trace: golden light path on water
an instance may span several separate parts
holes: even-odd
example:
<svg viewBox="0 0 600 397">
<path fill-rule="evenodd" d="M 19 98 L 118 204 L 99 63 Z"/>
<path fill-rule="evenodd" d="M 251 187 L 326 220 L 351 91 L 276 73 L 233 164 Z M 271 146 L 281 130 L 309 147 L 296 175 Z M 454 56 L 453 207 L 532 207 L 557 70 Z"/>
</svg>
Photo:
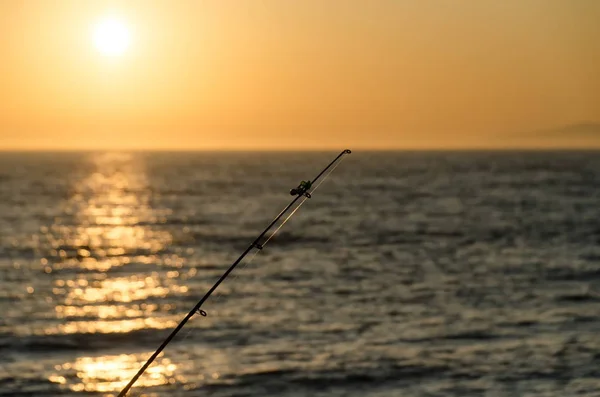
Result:
<svg viewBox="0 0 600 397">
<path fill-rule="evenodd" d="M 104 396 L 116 396 L 136 373 L 152 352 L 145 353 L 78 357 L 75 361 L 55 366 L 56 372 L 47 378 L 52 382 L 67 388 L 75 392 L 94 392 L 105 393 Z M 227 371 L 233 364 L 232 357 L 214 350 L 206 351 L 208 364 L 204 373 L 197 373 L 198 368 L 193 368 L 191 363 L 175 363 L 170 359 L 161 354 L 154 363 L 138 381 L 130 394 L 137 397 L 142 396 L 157 396 L 161 394 L 141 392 L 141 389 L 178 383 L 186 390 L 198 388 L 201 383 L 209 383 L 219 380 L 221 371 Z M 193 383 L 186 377 L 186 373 L 194 375 Z"/>
<path fill-rule="evenodd" d="M 138 156 L 126 154 L 94 154 L 91 158 L 93 171 L 85 178 L 75 183 L 65 212 L 72 213 L 77 226 L 56 224 L 49 230 L 53 236 L 51 258 L 54 262 L 47 272 L 59 270 L 74 270 L 76 272 L 54 278 L 52 291 L 55 299 L 55 314 L 59 324 L 43 330 L 45 335 L 94 334 L 123 333 L 145 329 L 164 329 L 174 327 L 180 318 L 172 315 L 157 315 L 175 308 L 168 304 L 156 303 L 171 294 L 185 295 L 188 287 L 177 284 L 183 259 L 168 258 L 169 268 L 166 272 L 143 271 L 144 265 L 156 264 L 159 259 L 157 254 L 172 241 L 169 232 L 154 232 L 147 225 L 161 222 L 163 214 L 151 208 L 147 177 L 142 159 Z M 111 393 L 120 391 L 152 352 L 146 353 L 82 357 L 55 367 L 56 372 L 48 376 L 49 380 L 73 391 Z M 137 383 L 137 387 L 159 386 L 184 380 L 175 374 L 177 365 L 162 356 Z M 141 271 L 125 272 L 109 272 L 114 269 L 133 264 L 143 267 Z M 46 258 L 41 263 L 49 266 Z"/>
<path fill-rule="evenodd" d="M 143 362 L 145 355 L 140 354 L 130 355 L 123 354 L 93 357 L 80 357 L 73 363 L 66 363 L 62 365 L 57 365 L 55 369 L 65 375 L 53 375 L 49 377 L 49 381 L 63 385 L 68 385 L 69 389 L 76 392 L 96 392 L 107 393 L 120 391 L 135 374 Z M 146 375 L 140 381 L 140 387 L 147 387 L 158 386 L 178 382 L 186 382 L 182 375 L 176 375 L 178 367 L 167 358 L 157 359 L 157 363 L 149 368 Z M 68 382 L 67 377 L 76 375 L 77 381 Z"/>
</svg>

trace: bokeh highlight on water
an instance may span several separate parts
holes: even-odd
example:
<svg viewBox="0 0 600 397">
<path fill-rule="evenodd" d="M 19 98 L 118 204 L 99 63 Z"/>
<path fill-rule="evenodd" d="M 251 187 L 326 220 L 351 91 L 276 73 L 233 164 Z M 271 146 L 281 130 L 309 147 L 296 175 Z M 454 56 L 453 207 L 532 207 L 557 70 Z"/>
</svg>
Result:
<svg viewBox="0 0 600 397">
<path fill-rule="evenodd" d="M 208 317 L 195 316 L 135 386 L 131 395 L 180 396 L 549 396 L 600 396 L 600 339 L 598 314 L 600 310 L 600 156 L 593 152 L 431 152 L 359 153 L 352 154 L 252 263 L 241 265 L 205 305 Z M 67 396 L 116 395 L 175 325 L 289 200 L 288 190 L 323 167 L 337 153 L 0 153 L 0 396 Z"/>
</svg>

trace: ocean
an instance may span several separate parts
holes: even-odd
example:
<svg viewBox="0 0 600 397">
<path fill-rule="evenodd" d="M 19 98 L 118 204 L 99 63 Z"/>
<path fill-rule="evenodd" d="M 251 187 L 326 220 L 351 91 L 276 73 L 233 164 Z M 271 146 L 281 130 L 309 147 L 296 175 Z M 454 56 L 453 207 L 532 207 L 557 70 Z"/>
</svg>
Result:
<svg viewBox="0 0 600 397">
<path fill-rule="evenodd" d="M 600 396 L 600 152 L 361 152 L 349 155 L 253 261 L 242 263 L 203 306 L 208 316 L 194 316 L 134 387 L 130 396 L 286 396 L 410 397 L 423 396 Z M 317 174 L 338 152 L 253 152 L 125 153 L 0 153 L 0 396 L 115 396 L 180 320 L 291 198 L 288 190 Z"/>
</svg>

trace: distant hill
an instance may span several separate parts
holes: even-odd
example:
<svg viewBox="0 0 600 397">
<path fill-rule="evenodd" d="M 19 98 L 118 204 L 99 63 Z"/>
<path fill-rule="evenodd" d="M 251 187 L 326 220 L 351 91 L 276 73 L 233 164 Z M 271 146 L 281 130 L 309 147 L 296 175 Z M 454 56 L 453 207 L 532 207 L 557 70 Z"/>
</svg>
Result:
<svg viewBox="0 0 600 397">
<path fill-rule="evenodd" d="M 531 134 L 525 134 L 528 136 L 555 138 L 600 138 L 600 123 L 589 122 L 585 123 L 582 123 L 567 125 L 555 128 L 545 129 L 536 131 Z"/>
<path fill-rule="evenodd" d="M 572 124 L 530 131 L 523 131 L 519 133 L 515 133 L 497 136 L 496 145 L 509 148 L 522 148 L 573 149 L 600 148 L 600 122 L 581 122 Z"/>
</svg>

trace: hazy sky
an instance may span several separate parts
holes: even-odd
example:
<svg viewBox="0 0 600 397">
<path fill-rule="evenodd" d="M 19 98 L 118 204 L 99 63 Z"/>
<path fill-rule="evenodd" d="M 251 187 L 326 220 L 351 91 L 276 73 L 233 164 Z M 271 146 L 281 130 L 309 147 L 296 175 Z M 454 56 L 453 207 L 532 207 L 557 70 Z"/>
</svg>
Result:
<svg viewBox="0 0 600 397">
<path fill-rule="evenodd" d="M 146 148 L 165 149 L 258 148 L 434 148 L 571 145 L 600 144 L 600 133 L 547 138 L 530 132 L 572 124 L 600 123 L 600 0 L 472 0 L 468 1 L 398 0 L 206 0 L 184 1 L 7 0 L 0 2 L 0 149 Z M 107 57 L 96 50 L 92 36 L 94 24 L 110 15 L 120 18 L 131 31 L 131 44 L 123 56 Z"/>
</svg>

